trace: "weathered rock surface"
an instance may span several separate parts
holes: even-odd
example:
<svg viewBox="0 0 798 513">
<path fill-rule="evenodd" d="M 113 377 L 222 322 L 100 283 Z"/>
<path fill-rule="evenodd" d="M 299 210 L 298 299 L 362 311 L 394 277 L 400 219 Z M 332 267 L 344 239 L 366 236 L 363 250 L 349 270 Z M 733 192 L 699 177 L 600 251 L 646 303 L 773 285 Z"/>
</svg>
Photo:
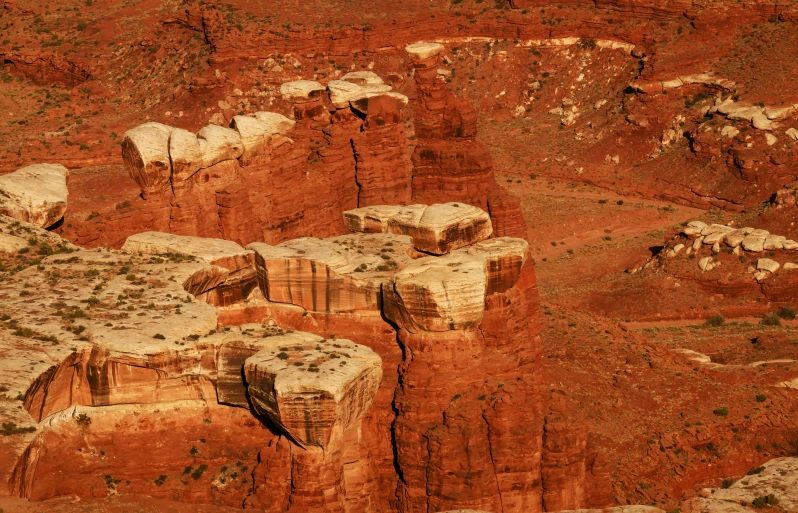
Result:
<svg viewBox="0 0 798 513">
<path fill-rule="evenodd" d="M 416 250 L 438 255 L 445 254 L 455 249 L 473 244 L 489 237 L 492 232 L 491 218 L 479 208 L 459 203 L 447 203 L 432 205 L 412 205 L 401 208 L 382 205 L 362 208 L 344 212 L 344 217 L 350 230 L 365 232 L 384 232 L 409 235 Z"/>
<path fill-rule="evenodd" d="M 404 266 L 411 261 L 409 253 L 412 248 L 408 237 L 388 234 L 373 234 L 362 236 L 343 236 L 329 240 L 304 238 L 272 246 L 261 243 L 250 244 L 248 248 L 255 251 L 259 282 L 265 296 L 269 301 L 296 305 L 310 312 L 326 312 L 335 313 L 379 310 L 382 282 L 390 271 Z"/>
<path fill-rule="evenodd" d="M 68 170 L 62 166 L 55 164 L 36 164 L 19 169 L 12 173 L 0 176 L 0 213 L 32 224 L 38 227 L 47 228 L 61 220 L 66 212 L 68 196 L 67 183 Z"/>
<path fill-rule="evenodd" d="M 379 356 L 367 347 L 342 339 L 327 340 L 322 337 L 306 333 L 292 333 L 269 338 L 260 351 L 246 360 L 244 368 L 249 394 L 257 411 L 270 419 L 293 440 L 304 446 L 312 445 L 327 449 L 334 432 L 341 432 L 364 415 L 369 409 L 382 378 L 382 362 Z"/>
</svg>

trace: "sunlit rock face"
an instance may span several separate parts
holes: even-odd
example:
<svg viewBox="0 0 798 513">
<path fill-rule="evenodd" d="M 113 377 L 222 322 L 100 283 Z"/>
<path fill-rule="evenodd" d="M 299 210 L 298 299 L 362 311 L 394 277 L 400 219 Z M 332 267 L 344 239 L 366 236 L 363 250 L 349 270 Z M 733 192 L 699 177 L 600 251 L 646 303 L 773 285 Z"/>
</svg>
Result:
<svg viewBox="0 0 798 513">
<path fill-rule="evenodd" d="M 66 211 L 68 198 L 67 181 L 68 172 L 66 168 L 57 164 L 36 164 L 19 169 L 15 172 L 0 176 L 0 213 L 29 223 L 37 227 L 46 228 L 50 227 L 62 219 Z"/>
</svg>

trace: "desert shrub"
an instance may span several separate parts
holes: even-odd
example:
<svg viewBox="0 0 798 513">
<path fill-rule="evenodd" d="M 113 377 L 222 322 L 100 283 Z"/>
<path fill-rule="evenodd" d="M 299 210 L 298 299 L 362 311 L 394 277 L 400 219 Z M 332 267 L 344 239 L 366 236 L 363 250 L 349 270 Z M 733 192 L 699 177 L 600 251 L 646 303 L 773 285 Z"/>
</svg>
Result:
<svg viewBox="0 0 798 513">
<path fill-rule="evenodd" d="M 723 316 L 719 314 L 715 314 L 707 319 L 704 324 L 707 326 L 715 327 L 723 325 L 725 322 L 725 320 Z"/>
<path fill-rule="evenodd" d="M 12 422 L 2 423 L 0 430 L 0 434 L 4 436 L 11 436 L 13 435 L 33 432 L 37 429 L 34 427 L 17 427 L 16 423 Z"/>
<path fill-rule="evenodd" d="M 794 320 L 798 312 L 795 310 L 788 307 L 783 307 L 778 311 L 777 310 L 776 315 L 781 318 L 787 320 Z"/>
<path fill-rule="evenodd" d="M 207 469 L 207 465 L 205 464 L 201 464 L 191 475 L 192 479 L 196 480 L 200 479 L 203 474 Z"/>
<path fill-rule="evenodd" d="M 759 402 L 765 402 L 767 398 L 767 396 L 763 394 L 758 394 L 756 397 L 756 401 Z"/>
<path fill-rule="evenodd" d="M 154 335 L 153 336 L 154 339 L 163 340 L 165 339 L 165 336 L 159 333 Z"/>
<path fill-rule="evenodd" d="M 765 326 L 780 326 L 781 322 L 780 318 L 775 314 L 767 314 L 759 323 Z"/>
<path fill-rule="evenodd" d="M 724 417 L 728 416 L 728 408 L 724 406 L 713 410 L 713 412 L 716 416 L 720 416 Z"/>
<path fill-rule="evenodd" d="M 769 495 L 757 497 L 751 504 L 756 508 L 764 508 L 768 506 L 773 506 L 778 505 L 779 501 L 774 494 L 769 494 Z"/>
<path fill-rule="evenodd" d="M 80 413 L 75 419 L 76 423 L 79 425 L 83 427 L 87 427 L 91 424 L 91 420 L 90 416 L 85 413 Z"/>
<path fill-rule="evenodd" d="M 750 476 L 752 475 L 756 475 L 760 473 L 765 470 L 765 469 L 765 466 L 755 467 L 749 470 L 746 475 Z"/>
<path fill-rule="evenodd" d="M 164 483 L 167 478 L 167 476 L 165 475 L 160 475 L 159 477 L 154 480 L 155 485 L 159 487 Z"/>
<path fill-rule="evenodd" d="M 731 487 L 735 482 L 735 480 L 730 478 L 724 478 L 722 482 L 720 487 L 723 489 L 727 489 Z"/>
</svg>

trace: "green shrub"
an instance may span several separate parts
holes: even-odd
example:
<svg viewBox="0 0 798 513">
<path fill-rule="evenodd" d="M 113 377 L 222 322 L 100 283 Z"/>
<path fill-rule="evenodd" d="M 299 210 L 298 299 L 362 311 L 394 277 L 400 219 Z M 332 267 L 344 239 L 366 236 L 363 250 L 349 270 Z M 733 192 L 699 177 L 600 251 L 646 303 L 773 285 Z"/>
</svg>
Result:
<svg viewBox="0 0 798 513">
<path fill-rule="evenodd" d="M 786 320 L 794 320 L 798 312 L 795 310 L 788 307 L 783 307 L 775 314 L 779 317 Z"/>
<path fill-rule="evenodd" d="M 767 398 L 767 396 L 763 394 L 758 394 L 756 397 L 756 401 L 759 402 L 765 402 Z"/>
<path fill-rule="evenodd" d="M 769 314 L 764 317 L 759 323 L 765 326 L 780 326 L 781 322 L 780 318 L 775 314 Z"/>
<path fill-rule="evenodd" d="M 707 319 L 705 322 L 705 326 L 717 327 L 722 325 L 726 322 L 723 316 L 719 314 L 715 314 Z"/>
<path fill-rule="evenodd" d="M 207 464 L 201 464 L 191 475 L 192 479 L 196 480 L 200 479 L 203 474 L 207 468 Z"/>
<path fill-rule="evenodd" d="M 756 467 L 749 470 L 746 475 L 750 476 L 752 475 L 756 475 L 760 473 L 765 470 L 765 466 L 759 466 L 761 467 Z"/>
<path fill-rule="evenodd" d="M 34 427 L 19 427 L 13 422 L 6 423 L 2 423 L 1 427 L 0 432 L 3 436 L 10 436 L 18 434 L 22 434 L 26 433 L 35 432 L 36 428 Z"/>
<path fill-rule="evenodd" d="M 713 409 L 713 413 L 717 416 L 721 416 L 724 417 L 728 416 L 729 410 L 728 412 L 728 408 L 724 406 L 725 407 L 718 408 L 714 410 Z"/>
<path fill-rule="evenodd" d="M 735 482 L 735 480 L 730 478 L 724 478 L 722 482 L 720 487 L 723 489 L 727 489 L 731 487 Z"/>
<path fill-rule="evenodd" d="M 778 505 L 779 501 L 774 494 L 768 494 L 770 495 L 762 496 L 757 498 L 752 502 L 752 506 L 756 508 L 764 508 L 768 506 L 773 506 Z"/>
</svg>

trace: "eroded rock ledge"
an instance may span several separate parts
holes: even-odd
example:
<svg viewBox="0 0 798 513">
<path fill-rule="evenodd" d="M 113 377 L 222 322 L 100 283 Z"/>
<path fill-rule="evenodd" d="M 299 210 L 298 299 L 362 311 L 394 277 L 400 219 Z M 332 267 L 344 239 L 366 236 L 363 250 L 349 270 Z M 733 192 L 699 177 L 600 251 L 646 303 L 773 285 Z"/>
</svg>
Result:
<svg viewBox="0 0 798 513">
<path fill-rule="evenodd" d="M 526 241 L 507 237 L 491 238 L 491 219 L 481 209 L 458 204 L 407 206 L 410 215 L 398 215 L 394 234 L 373 230 L 326 239 L 304 238 L 278 244 L 252 243 L 246 249 L 230 241 L 148 232 L 129 237 L 122 251 L 68 248 L 8 277 L 2 292 L 4 307 L 0 331 L 0 383 L 10 401 L 0 401 L 0 414 L 14 423 L 15 434 L 1 440 L 4 458 L 0 472 L 12 493 L 36 500 L 65 495 L 98 496 L 125 491 L 175 499 L 259 508 L 269 511 L 378 511 L 399 510 L 470 508 L 511 511 L 540 511 L 543 479 L 540 463 L 541 411 L 536 287 Z M 163 455 L 144 460 L 118 447 L 117 435 L 133 445 L 146 443 L 155 432 L 169 446 Z M 370 217 L 397 207 L 375 206 L 346 215 Z M 439 256 L 421 252 L 432 247 Z"/>
</svg>

